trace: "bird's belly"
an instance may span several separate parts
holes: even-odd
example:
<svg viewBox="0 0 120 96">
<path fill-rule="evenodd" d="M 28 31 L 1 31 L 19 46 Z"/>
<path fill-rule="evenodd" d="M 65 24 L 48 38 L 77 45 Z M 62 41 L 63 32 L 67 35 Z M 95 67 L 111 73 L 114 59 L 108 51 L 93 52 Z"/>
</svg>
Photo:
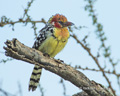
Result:
<svg viewBox="0 0 120 96">
<path fill-rule="evenodd" d="M 57 53 L 59 53 L 65 46 L 67 42 L 68 41 L 62 42 L 64 41 L 59 41 L 53 37 L 52 36 L 50 37 L 43 42 L 39 48 L 40 51 L 44 53 L 46 53 L 50 55 L 50 57 L 55 57 L 53 56 L 57 55 Z"/>
</svg>

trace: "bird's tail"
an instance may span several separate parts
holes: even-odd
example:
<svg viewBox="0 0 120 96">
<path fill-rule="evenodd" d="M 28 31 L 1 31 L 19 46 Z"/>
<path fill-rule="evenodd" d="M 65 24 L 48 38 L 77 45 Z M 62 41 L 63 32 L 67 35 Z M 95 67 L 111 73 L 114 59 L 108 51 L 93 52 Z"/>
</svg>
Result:
<svg viewBox="0 0 120 96">
<path fill-rule="evenodd" d="M 35 65 L 32 73 L 31 76 L 29 83 L 29 91 L 32 90 L 32 91 L 36 90 L 37 86 L 38 86 L 41 74 L 42 70 L 42 67 Z"/>
</svg>

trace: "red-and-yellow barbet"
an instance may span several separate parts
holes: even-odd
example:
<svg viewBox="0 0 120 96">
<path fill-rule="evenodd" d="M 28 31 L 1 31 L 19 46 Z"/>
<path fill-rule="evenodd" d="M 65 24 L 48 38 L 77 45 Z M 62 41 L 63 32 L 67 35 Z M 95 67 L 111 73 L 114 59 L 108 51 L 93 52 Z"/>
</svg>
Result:
<svg viewBox="0 0 120 96">
<path fill-rule="evenodd" d="M 60 52 L 65 46 L 67 42 L 70 35 L 67 27 L 72 26 L 73 24 L 72 22 L 68 22 L 66 17 L 62 15 L 58 14 L 57 14 L 53 16 L 49 19 L 49 20 L 45 27 L 44 28 L 40 30 L 39 36 L 37 37 L 35 42 L 33 46 L 33 48 L 34 48 L 46 54 L 46 53 L 51 57 L 57 56 L 55 55 Z M 42 68 L 42 67 L 35 65 L 30 79 L 29 86 L 29 91 L 32 90 L 32 91 L 36 90 L 37 86 L 38 86 L 41 74 Z"/>
</svg>

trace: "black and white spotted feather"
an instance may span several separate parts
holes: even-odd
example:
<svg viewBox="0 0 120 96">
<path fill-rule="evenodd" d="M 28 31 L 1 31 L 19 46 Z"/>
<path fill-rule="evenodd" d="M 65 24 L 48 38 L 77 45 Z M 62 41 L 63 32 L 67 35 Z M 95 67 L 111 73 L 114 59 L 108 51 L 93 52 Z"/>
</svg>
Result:
<svg viewBox="0 0 120 96">
<path fill-rule="evenodd" d="M 44 40 L 46 40 L 46 39 L 50 34 L 52 36 L 54 28 L 53 25 L 49 24 L 47 24 L 44 28 L 40 30 L 40 33 L 38 37 L 37 37 L 35 42 L 34 43 L 33 48 L 38 49 L 40 45 L 41 45 Z"/>
<path fill-rule="evenodd" d="M 53 32 L 54 28 L 51 24 L 47 24 L 44 28 L 40 30 L 39 36 L 37 37 L 35 42 L 33 46 L 33 48 L 38 49 L 39 49 L 39 48 L 44 41 L 45 41 L 48 36 L 53 36 Z M 32 91 L 36 90 L 37 86 L 38 86 L 41 74 L 42 70 L 42 67 L 35 65 L 32 73 L 31 76 L 29 84 L 29 91 L 32 90 Z"/>
</svg>

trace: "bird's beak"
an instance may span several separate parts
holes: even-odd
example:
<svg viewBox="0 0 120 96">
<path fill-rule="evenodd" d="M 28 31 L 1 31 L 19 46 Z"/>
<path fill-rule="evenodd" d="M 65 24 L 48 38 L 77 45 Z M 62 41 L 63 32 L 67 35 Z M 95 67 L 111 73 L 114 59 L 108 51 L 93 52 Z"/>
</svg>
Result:
<svg viewBox="0 0 120 96">
<path fill-rule="evenodd" d="M 63 22 L 63 27 L 68 27 L 74 25 L 72 22 L 65 22 L 64 24 Z"/>
</svg>

